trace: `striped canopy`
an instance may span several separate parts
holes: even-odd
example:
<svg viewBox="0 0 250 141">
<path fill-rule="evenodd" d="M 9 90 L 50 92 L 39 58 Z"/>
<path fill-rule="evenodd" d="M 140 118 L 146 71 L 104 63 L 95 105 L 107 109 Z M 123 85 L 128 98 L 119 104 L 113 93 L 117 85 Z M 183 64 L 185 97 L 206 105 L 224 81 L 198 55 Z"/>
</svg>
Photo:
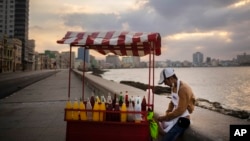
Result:
<svg viewBox="0 0 250 141">
<path fill-rule="evenodd" d="M 89 49 L 93 49 L 104 55 L 108 54 L 109 53 L 114 53 L 115 55 L 126 56 L 144 56 L 150 53 L 159 56 L 161 53 L 161 37 L 159 33 L 151 32 L 153 33 L 135 32 L 119 32 L 115 31 L 105 32 L 76 32 L 68 31 L 64 37 L 60 40 L 57 41 L 58 44 L 68 44 L 72 46 L 77 46 L 84 47 Z"/>
</svg>

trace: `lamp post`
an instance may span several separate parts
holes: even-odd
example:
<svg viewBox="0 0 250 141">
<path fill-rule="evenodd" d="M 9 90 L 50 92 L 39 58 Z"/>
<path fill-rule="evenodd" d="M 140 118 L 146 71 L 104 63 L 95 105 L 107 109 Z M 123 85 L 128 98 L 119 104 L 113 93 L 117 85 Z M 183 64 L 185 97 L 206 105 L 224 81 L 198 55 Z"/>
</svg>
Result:
<svg viewBox="0 0 250 141">
<path fill-rule="evenodd" d="M 3 37 L 1 41 L 0 52 L 0 73 L 2 73 L 2 69 L 3 71 L 2 67 L 3 69 L 3 57 L 4 53 L 3 55 L 4 51 L 4 39 Z"/>
<path fill-rule="evenodd" d="M 16 70 L 16 50 L 17 48 L 15 44 L 14 46 L 14 59 L 13 72 L 17 71 Z"/>
</svg>

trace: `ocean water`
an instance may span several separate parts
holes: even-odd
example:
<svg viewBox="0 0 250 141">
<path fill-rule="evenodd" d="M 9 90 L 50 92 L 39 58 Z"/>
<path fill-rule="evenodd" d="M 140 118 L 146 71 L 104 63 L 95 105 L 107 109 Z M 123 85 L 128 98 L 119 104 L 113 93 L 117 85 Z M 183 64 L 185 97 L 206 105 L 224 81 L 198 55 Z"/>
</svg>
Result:
<svg viewBox="0 0 250 141">
<path fill-rule="evenodd" d="M 191 86 L 196 97 L 206 99 L 212 102 L 219 102 L 223 107 L 232 109 L 237 110 L 244 110 L 250 112 L 250 67 L 203 67 L 199 68 L 174 68 L 176 74 L 178 78 L 187 83 Z M 149 68 L 135 68 L 131 69 L 109 69 L 102 75 L 103 79 L 112 80 L 118 83 L 123 80 L 139 82 L 143 83 L 148 84 L 149 80 Z M 154 83 L 156 85 L 158 85 L 159 75 L 162 68 L 155 68 Z M 154 78 L 151 76 L 151 80 Z"/>
</svg>

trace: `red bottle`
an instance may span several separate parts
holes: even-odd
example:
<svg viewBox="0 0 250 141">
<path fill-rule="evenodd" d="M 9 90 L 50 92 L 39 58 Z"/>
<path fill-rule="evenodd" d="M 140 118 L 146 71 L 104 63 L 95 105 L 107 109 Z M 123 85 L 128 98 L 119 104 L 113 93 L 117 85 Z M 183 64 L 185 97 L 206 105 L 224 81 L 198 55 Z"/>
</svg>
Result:
<svg viewBox="0 0 250 141">
<path fill-rule="evenodd" d="M 95 102 L 95 100 L 94 93 L 92 91 L 92 94 L 90 100 L 90 102 L 93 109 Z"/>
<path fill-rule="evenodd" d="M 119 101 L 117 97 L 116 102 L 114 110 L 115 111 L 118 113 L 114 113 L 113 118 L 114 118 L 113 121 L 118 121 L 119 123 L 120 119 L 120 113 L 119 112 L 120 110 Z"/>
<path fill-rule="evenodd" d="M 116 98 L 116 94 L 115 92 L 114 97 L 112 101 L 112 107 L 115 108 L 116 100 L 117 96 Z"/>
<path fill-rule="evenodd" d="M 128 93 L 128 91 L 126 91 L 125 98 L 126 107 L 130 107 L 129 106 Z"/>
<path fill-rule="evenodd" d="M 141 107 L 141 109 L 142 111 L 146 111 L 146 107 L 147 105 L 145 95 L 142 100 Z"/>
</svg>

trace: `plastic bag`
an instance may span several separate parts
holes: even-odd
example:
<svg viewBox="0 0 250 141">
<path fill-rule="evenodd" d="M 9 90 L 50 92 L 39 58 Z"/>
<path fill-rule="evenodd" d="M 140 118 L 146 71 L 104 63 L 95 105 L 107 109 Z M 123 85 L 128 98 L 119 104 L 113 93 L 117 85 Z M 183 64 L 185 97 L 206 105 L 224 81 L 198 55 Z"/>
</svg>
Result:
<svg viewBox="0 0 250 141">
<path fill-rule="evenodd" d="M 153 119 L 153 115 L 154 115 L 152 111 L 151 111 L 149 112 L 148 113 L 147 120 L 149 121 L 150 131 L 151 136 L 153 139 L 157 139 L 158 137 L 159 132 L 158 131 L 158 126 L 157 122 Z"/>
</svg>

